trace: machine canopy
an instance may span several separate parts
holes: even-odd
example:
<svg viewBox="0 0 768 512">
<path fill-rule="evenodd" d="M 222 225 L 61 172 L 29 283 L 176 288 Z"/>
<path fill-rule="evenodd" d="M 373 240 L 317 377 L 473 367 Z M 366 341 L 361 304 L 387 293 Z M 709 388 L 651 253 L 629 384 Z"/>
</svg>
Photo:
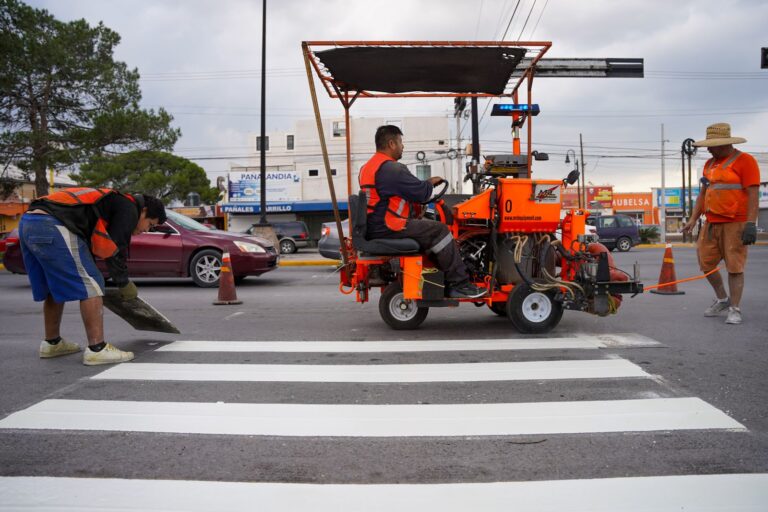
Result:
<svg viewBox="0 0 768 512">
<path fill-rule="evenodd" d="M 336 48 L 314 53 L 332 75 L 334 83 L 347 90 L 392 93 L 423 92 L 504 94 L 513 73 L 525 55 L 527 49 L 516 47 L 411 47 L 362 46 Z"/>
</svg>

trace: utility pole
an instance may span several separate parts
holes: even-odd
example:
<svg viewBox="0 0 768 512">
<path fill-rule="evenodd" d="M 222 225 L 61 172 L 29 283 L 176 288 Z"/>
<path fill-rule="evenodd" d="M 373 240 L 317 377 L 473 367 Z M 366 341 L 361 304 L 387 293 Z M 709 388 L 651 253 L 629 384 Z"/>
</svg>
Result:
<svg viewBox="0 0 768 512">
<path fill-rule="evenodd" d="M 660 235 L 662 243 L 666 243 L 666 203 L 665 180 L 665 170 L 664 153 L 665 149 L 664 128 L 663 122 L 661 125 L 661 193 L 659 209 L 660 225 Z"/>
<path fill-rule="evenodd" d="M 474 172 L 477 173 L 479 164 L 480 153 L 479 136 L 478 107 L 477 108 L 478 102 L 477 97 L 473 96 L 471 100 L 472 135 L 472 164 Z M 477 194 L 479 192 L 479 188 L 477 182 L 473 181 L 473 194 Z"/>
<path fill-rule="evenodd" d="M 583 149 L 583 140 L 581 132 L 580 135 L 580 151 L 581 159 L 580 157 L 581 165 L 581 173 L 582 187 L 583 201 L 582 203 L 585 210 L 589 210 L 589 206 L 587 202 L 587 194 L 585 174 L 585 165 Z"/>
<path fill-rule="evenodd" d="M 465 97 L 457 97 L 454 99 L 456 124 L 456 150 L 457 170 L 455 179 L 452 175 L 451 190 L 455 193 L 461 193 L 462 167 L 461 128 L 461 118 L 466 106 L 467 102 Z"/>
<path fill-rule="evenodd" d="M 263 0 L 263 18 L 262 41 L 262 59 L 261 82 L 261 126 L 260 165 L 261 169 L 260 178 L 260 224 L 264 225 L 268 223 L 266 217 L 266 162 L 265 147 L 266 143 L 265 124 L 265 111 L 266 95 L 265 91 L 266 81 L 266 68 L 265 64 L 266 54 L 266 8 L 267 0 Z"/>
</svg>

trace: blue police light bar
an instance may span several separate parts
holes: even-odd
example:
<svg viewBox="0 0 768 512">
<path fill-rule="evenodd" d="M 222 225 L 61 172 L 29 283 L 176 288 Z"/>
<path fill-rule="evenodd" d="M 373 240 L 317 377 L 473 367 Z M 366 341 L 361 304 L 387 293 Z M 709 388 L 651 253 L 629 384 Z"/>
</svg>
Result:
<svg viewBox="0 0 768 512">
<path fill-rule="evenodd" d="M 529 104 L 494 104 L 492 111 L 491 116 L 510 116 L 516 113 L 523 113 L 535 116 L 540 113 L 540 108 L 538 104 L 531 104 L 529 109 Z"/>
</svg>

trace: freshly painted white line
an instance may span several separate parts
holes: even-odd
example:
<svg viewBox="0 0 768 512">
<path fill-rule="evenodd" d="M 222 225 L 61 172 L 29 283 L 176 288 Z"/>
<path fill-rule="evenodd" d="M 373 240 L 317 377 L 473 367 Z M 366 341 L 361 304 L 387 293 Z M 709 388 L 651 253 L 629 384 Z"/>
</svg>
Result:
<svg viewBox="0 0 768 512">
<path fill-rule="evenodd" d="M 426 340 L 404 341 L 236 341 L 177 341 L 159 348 L 158 351 L 188 352 L 283 352 L 320 353 L 366 353 L 476 351 L 527 350 L 566 349 L 598 349 L 606 346 L 600 342 L 586 338 L 576 337 L 572 338 L 556 338 L 493 340 Z"/>
<path fill-rule="evenodd" d="M 49 512 L 107 510 L 189 512 L 216 511 L 240 512 L 256 510 L 263 512 L 336 512 L 342 510 L 374 512 L 420 512 L 436 510 L 443 512 L 463 512 L 477 510 L 485 512 L 564 512 L 676 512 L 683 511 L 732 512 L 764 512 L 768 501 L 768 474 L 724 474 L 611 478 L 601 479 L 479 483 L 416 484 L 314 484 L 223 482 L 207 481 L 101 479 L 38 477 L 0 477 L 0 511 L 24 511 Z"/>
<path fill-rule="evenodd" d="M 744 429 L 742 425 L 699 398 L 665 398 L 659 399 L 489 404 L 366 405 L 268 404 L 115 401 L 97 400 L 46 400 L 0 420 L 0 429 L 36 429 L 151 432 L 236 435 L 378 437 L 457 436 L 481 436 L 708 429 Z"/>
<path fill-rule="evenodd" d="M 632 334 L 615 334 L 593 335 L 579 334 L 573 337 L 553 338 L 487 339 L 376 341 L 177 341 L 161 347 L 157 351 L 190 352 L 292 352 L 315 353 L 372 353 L 405 352 L 466 351 L 534 350 L 575 349 L 588 349 L 662 346 L 659 342 L 643 336 Z"/>
<path fill-rule="evenodd" d="M 539 380 L 651 377 L 638 366 L 624 359 L 606 359 L 602 360 L 582 360 L 437 364 L 362 365 L 270 365 L 248 364 L 188 364 L 134 363 L 117 365 L 91 378 L 100 380 L 203 381 L 248 382 L 395 382 L 465 382 Z"/>
</svg>

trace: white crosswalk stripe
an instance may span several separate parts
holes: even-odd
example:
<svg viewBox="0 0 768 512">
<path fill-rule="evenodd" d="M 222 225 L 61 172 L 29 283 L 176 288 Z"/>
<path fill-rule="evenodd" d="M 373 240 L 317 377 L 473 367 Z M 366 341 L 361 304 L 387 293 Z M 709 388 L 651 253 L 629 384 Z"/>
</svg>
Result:
<svg viewBox="0 0 768 512">
<path fill-rule="evenodd" d="M 0 477 L 0 510 L 106 510 L 143 511 L 154 510 L 200 512 L 204 511 L 319 512 L 336 512 L 342 510 L 417 512 L 436 510 L 443 512 L 479 510 L 486 512 L 528 511 L 547 512 L 677 512 L 682 511 L 763 512 L 768 501 L 768 474 L 730 474 L 545 481 L 456 484 L 378 485 L 336 485 L 154 480 L 85 479 L 70 478 Z M 115 496 L 121 496 L 121 507 L 115 507 Z"/>
<path fill-rule="evenodd" d="M 745 433 L 745 426 L 700 398 L 687 396 L 662 396 L 653 390 L 666 384 L 632 362 L 605 352 L 609 348 L 661 347 L 655 340 L 631 334 L 592 335 L 580 334 L 569 337 L 486 340 L 305 341 L 175 341 L 134 362 L 111 367 L 85 381 L 80 387 L 99 386 L 108 392 L 125 383 L 118 400 L 106 395 L 97 400 L 65 397 L 45 400 L 0 419 L 0 431 L 31 433 L 78 431 L 85 436 L 115 432 L 193 436 L 223 436 L 219 442 L 238 436 L 253 436 L 268 444 L 274 439 L 329 439 L 336 444 L 358 439 L 378 439 L 391 444 L 416 439 L 452 440 L 456 442 L 522 436 L 581 436 L 626 433 L 641 435 L 700 432 Z M 485 483 L 449 482 L 436 484 L 315 484 L 206 481 L 204 470 L 200 480 L 99 478 L 99 493 L 87 504 L 96 510 L 114 506 L 113 495 L 121 495 L 120 510 L 252 510 L 255 504 L 264 511 L 387 510 L 511 510 L 569 510 L 582 511 L 762 510 L 757 504 L 768 502 L 768 474 L 682 475 L 583 479 Z M 84 506 L 77 498 L 95 482 L 91 478 L 31 477 L 0 477 L 0 510 L 69 510 Z M 337 386 L 422 386 L 424 403 L 406 398 L 395 403 L 326 403 L 298 402 L 286 393 L 284 403 L 254 403 L 260 389 L 272 384 L 322 390 Z M 566 390 L 577 385 L 586 397 L 600 381 L 617 387 L 600 400 L 556 398 L 522 401 L 523 393 L 503 403 L 475 402 L 471 394 L 440 404 L 440 386 L 473 386 L 474 391 L 491 385 L 537 386 Z M 387 355 L 397 361 L 442 358 L 470 360 L 465 354 L 499 351 L 502 361 L 390 364 L 380 362 Z M 344 355 L 350 363 L 366 354 L 382 354 L 364 364 L 303 364 L 321 361 L 321 356 Z M 134 386 L 180 391 L 153 402 L 140 393 L 132 397 Z M 191 385 L 201 388 L 217 386 L 221 399 L 186 395 Z M 264 364 L 250 359 L 249 353 L 283 361 L 289 354 L 300 354 L 293 364 Z M 228 401 L 227 392 L 236 384 L 247 391 L 245 400 Z M 632 382 L 641 383 L 622 395 L 621 386 Z M 213 358 L 226 364 L 206 362 Z"/>
</svg>

